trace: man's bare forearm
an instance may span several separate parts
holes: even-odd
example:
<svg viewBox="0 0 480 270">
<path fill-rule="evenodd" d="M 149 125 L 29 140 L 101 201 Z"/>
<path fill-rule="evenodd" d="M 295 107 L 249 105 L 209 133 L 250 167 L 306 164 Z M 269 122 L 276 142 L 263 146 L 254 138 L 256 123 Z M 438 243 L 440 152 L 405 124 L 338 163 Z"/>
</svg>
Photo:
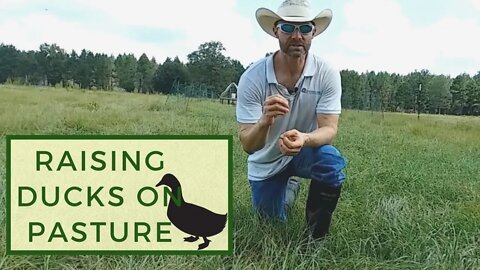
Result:
<svg viewBox="0 0 480 270">
<path fill-rule="evenodd" d="M 259 121 L 258 123 L 250 125 L 242 125 L 239 132 L 239 137 L 243 148 L 247 153 L 251 154 L 261 149 L 265 146 L 270 126 Z"/>
<path fill-rule="evenodd" d="M 337 129 L 333 127 L 329 126 L 326 126 L 319 128 L 312 132 L 308 133 L 304 133 L 305 137 L 305 142 L 304 147 L 317 147 L 328 144 L 332 144 L 335 137 L 337 133 Z"/>
</svg>

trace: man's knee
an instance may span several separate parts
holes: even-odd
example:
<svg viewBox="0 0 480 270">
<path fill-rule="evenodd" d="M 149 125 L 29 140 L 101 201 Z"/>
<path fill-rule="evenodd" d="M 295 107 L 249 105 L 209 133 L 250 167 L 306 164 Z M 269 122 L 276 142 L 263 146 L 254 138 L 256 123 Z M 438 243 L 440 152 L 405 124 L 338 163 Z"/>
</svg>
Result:
<svg viewBox="0 0 480 270">
<path fill-rule="evenodd" d="M 314 159 L 312 169 L 312 180 L 321 182 L 330 186 L 338 186 L 342 184 L 345 180 L 345 176 L 342 171 L 346 165 L 346 161 L 339 151 L 334 146 L 330 145 L 324 145 L 314 149 Z"/>
<path fill-rule="evenodd" d="M 271 185 L 266 181 L 250 181 L 250 183 L 252 194 L 252 204 L 254 211 L 264 217 L 281 220 L 282 221 L 286 221 L 286 214 L 284 202 L 284 198 L 285 189 L 278 185 L 280 183 L 270 183 Z"/>
</svg>

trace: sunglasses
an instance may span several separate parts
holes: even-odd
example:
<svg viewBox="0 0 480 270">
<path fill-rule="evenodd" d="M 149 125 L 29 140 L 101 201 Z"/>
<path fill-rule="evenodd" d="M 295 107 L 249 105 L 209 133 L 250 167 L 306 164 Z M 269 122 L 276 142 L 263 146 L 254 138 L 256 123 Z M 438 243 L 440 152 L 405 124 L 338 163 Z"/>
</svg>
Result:
<svg viewBox="0 0 480 270">
<path fill-rule="evenodd" d="M 314 28 L 314 26 L 310 24 L 297 25 L 286 23 L 279 23 L 277 26 L 281 31 L 287 34 L 291 34 L 296 30 L 298 29 L 300 33 L 304 35 L 308 34 L 312 32 Z"/>
</svg>

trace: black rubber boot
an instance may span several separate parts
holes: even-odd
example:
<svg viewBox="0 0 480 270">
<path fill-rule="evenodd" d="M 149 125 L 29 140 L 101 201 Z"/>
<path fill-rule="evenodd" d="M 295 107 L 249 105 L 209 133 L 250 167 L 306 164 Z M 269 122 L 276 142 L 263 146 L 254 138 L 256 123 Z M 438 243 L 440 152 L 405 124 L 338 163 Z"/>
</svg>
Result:
<svg viewBox="0 0 480 270">
<path fill-rule="evenodd" d="M 331 187 L 313 180 L 312 180 L 310 185 L 306 208 L 306 218 L 312 237 L 317 240 L 324 238 L 328 232 L 331 223 L 332 215 L 336 207 L 341 191 L 341 186 L 335 187 Z"/>
</svg>

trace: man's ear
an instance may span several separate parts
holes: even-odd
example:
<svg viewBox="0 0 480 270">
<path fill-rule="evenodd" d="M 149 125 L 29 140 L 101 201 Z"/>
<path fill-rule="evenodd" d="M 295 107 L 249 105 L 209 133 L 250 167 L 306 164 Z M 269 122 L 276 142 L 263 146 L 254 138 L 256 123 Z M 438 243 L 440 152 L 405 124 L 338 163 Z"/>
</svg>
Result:
<svg viewBox="0 0 480 270">
<path fill-rule="evenodd" d="M 273 31 L 274 35 L 278 38 L 278 28 L 277 27 L 273 27 Z"/>
</svg>

